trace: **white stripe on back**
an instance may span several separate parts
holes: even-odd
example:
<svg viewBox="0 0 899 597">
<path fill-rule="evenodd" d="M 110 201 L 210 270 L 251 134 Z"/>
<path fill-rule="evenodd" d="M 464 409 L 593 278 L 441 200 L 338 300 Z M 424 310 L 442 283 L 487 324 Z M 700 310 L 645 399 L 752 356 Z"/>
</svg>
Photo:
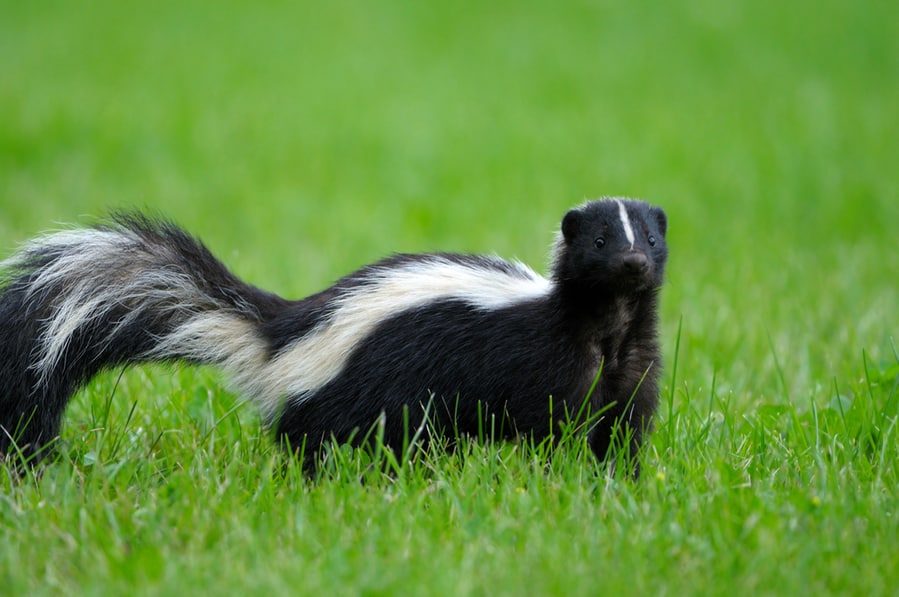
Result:
<svg viewBox="0 0 899 597">
<path fill-rule="evenodd" d="M 544 296 L 550 291 L 551 283 L 523 264 L 514 263 L 518 276 L 491 267 L 456 263 L 435 255 L 427 260 L 389 269 L 369 277 L 370 282 L 350 291 L 337 300 L 338 307 L 333 315 L 265 365 L 264 372 L 270 383 L 268 395 L 259 397 L 262 408 L 278 409 L 283 398 L 290 397 L 299 402 L 340 374 L 353 350 L 372 333 L 379 324 L 391 317 L 411 309 L 448 300 L 460 300 L 480 309 L 499 309 Z"/>
<path fill-rule="evenodd" d="M 620 200 L 616 199 L 619 209 L 619 216 L 627 239 L 630 244 L 630 248 L 633 249 L 635 241 L 635 236 L 624 203 Z"/>
</svg>

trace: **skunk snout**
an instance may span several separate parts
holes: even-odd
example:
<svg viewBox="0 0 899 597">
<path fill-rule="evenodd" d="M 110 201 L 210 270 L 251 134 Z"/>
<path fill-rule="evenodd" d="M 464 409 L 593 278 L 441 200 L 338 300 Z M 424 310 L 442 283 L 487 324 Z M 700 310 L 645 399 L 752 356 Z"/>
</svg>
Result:
<svg viewBox="0 0 899 597">
<path fill-rule="evenodd" d="M 647 255 L 641 252 L 629 252 L 622 259 L 622 265 L 627 272 L 634 273 L 642 273 L 648 269 L 649 263 Z"/>
</svg>

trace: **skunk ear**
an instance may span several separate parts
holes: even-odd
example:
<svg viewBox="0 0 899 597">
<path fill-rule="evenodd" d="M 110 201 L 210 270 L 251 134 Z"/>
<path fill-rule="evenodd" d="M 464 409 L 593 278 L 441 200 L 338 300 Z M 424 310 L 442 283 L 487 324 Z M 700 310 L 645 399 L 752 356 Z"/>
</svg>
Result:
<svg viewBox="0 0 899 597">
<path fill-rule="evenodd" d="M 653 206 L 650 210 L 650 215 L 655 219 L 659 229 L 660 235 L 665 236 L 667 232 L 667 217 L 664 211 L 660 207 Z"/>
<path fill-rule="evenodd" d="M 563 219 L 561 229 L 566 242 L 571 242 L 578 234 L 581 228 L 582 214 L 580 210 L 576 209 L 572 209 L 566 213 Z"/>
</svg>

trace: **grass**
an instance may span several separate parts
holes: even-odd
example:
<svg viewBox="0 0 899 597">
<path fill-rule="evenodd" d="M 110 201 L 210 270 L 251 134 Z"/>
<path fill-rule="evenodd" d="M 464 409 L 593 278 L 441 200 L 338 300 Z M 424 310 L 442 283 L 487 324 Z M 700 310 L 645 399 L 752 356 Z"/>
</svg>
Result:
<svg viewBox="0 0 899 597">
<path fill-rule="evenodd" d="M 897 11 L 887 2 L 628 3 L 367 4 L 350 0 L 328 5 L 167 2 L 3 3 L 0 38 L 0 244 L 5 250 L 58 222 L 82 222 L 116 207 L 141 207 L 166 214 L 201 236 L 241 277 L 287 296 L 302 296 L 389 252 L 439 249 L 497 253 L 540 266 L 562 213 L 584 198 L 604 194 L 641 195 L 669 211 L 671 259 L 662 310 L 666 379 L 656 431 L 642 456 L 644 476 L 636 483 L 593 462 L 576 436 L 547 460 L 538 445 L 465 443 L 456 453 L 417 454 L 412 464 L 381 475 L 365 467 L 376 455 L 340 451 L 318 478 L 306 478 L 211 370 L 150 367 L 101 375 L 76 397 L 67 413 L 58 461 L 24 482 L 0 468 L 0 591 L 10 594 L 144 594 L 201 591 L 212 594 L 615 594 L 891 594 L 899 582 L 899 470 L 899 339 L 899 255 L 894 237 L 899 213 L 895 157 L 899 151 Z"/>
</svg>

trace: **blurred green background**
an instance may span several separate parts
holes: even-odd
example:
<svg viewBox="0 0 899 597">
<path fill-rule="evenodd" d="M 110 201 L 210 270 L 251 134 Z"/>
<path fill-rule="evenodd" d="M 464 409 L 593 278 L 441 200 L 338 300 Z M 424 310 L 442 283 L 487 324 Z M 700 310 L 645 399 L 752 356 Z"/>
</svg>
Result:
<svg viewBox="0 0 899 597">
<path fill-rule="evenodd" d="M 110 210 L 139 208 L 170 217 L 201 237 L 241 278 L 292 298 L 315 292 L 358 266 L 397 251 L 453 250 L 516 257 L 545 272 L 550 244 L 565 210 L 600 194 L 639 196 L 668 210 L 671 254 L 661 313 L 666 366 L 659 424 L 644 453 L 644 481 L 622 484 L 575 461 L 548 471 L 518 446 L 505 446 L 364 485 L 350 472 L 312 482 L 272 472 L 272 448 L 255 418 L 237 415 L 220 379 L 205 370 L 153 368 L 103 375 L 75 400 L 63 428 L 64 459 L 35 482 L 21 485 L 2 467 L 0 591 L 78 593 L 204 591 L 397 594 L 413 585 L 424 592 L 594 594 L 604 589 L 652 594 L 890 593 L 896 582 L 896 422 L 899 316 L 899 9 L 894 1 L 510 2 L 265 2 L 0 0 L 0 253 L 42 231 L 101 217 Z"/>
<path fill-rule="evenodd" d="M 899 222 L 896 163 L 899 146 L 899 18 L 892 2 L 689 2 L 335 2 L 331 3 L 147 2 L 2 2 L 0 24 L 0 245 L 6 253 L 29 236 L 61 223 L 89 221 L 115 208 L 143 208 L 172 218 L 203 238 L 238 274 L 261 286 L 295 298 L 311 293 L 358 266 L 395 251 L 451 250 L 515 256 L 542 269 L 554 231 L 566 208 L 598 195 L 639 195 L 669 211 L 672 255 L 664 311 L 669 351 L 675 325 L 683 316 L 685 347 L 702 349 L 691 364 L 703 378 L 713 369 L 732 370 L 736 378 L 771 370 L 769 336 L 805 384 L 869 350 L 886 358 L 896 329 L 899 264 L 894 233 Z"/>
</svg>

